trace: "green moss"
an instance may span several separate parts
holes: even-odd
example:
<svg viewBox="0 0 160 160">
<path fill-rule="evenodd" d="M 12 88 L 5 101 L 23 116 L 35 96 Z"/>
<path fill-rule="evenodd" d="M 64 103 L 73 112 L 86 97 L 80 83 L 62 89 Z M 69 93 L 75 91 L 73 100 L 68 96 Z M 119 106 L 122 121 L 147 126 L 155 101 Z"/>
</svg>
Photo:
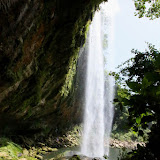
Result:
<svg viewBox="0 0 160 160">
<path fill-rule="evenodd" d="M 1 138 L 0 141 L 0 142 L 2 145 L 2 147 L 0 147 L 0 153 L 6 153 L 6 157 L 4 154 L 4 158 L 8 159 L 9 158 L 11 157 L 13 160 L 17 160 L 18 159 L 18 155 L 22 153 L 22 148 L 18 145 L 12 142 L 5 138 Z"/>
<path fill-rule="evenodd" d="M 6 138 L 0 138 L 0 160 L 7 160 L 11 159 L 14 160 L 18 160 L 22 158 L 26 158 L 28 160 L 37 160 L 37 159 L 32 157 L 26 156 L 24 156 L 22 152 L 23 152 L 23 151 L 22 147 Z"/>
<path fill-rule="evenodd" d="M 76 72 L 76 67 L 78 56 L 79 48 L 75 51 L 75 55 L 73 55 L 70 59 L 69 63 L 68 72 L 66 75 L 65 82 L 63 86 L 62 87 L 61 92 L 60 90 L 61 96 L 66 97 L 68 96 L 70 90 L 71 90 L 73 83 L 73 79 Z"/>
<path fill-rule="evenodd" d="M 72 88 L 75 74 L 76 74 L 76 67 L 78 58 L 79 48 L 81 45 L 82 43 L 84 46 L 87 35 L 87 34 L 89 27 L 89 25 L 91 21 L 89 19 L 86 23 L 87 16 L 84 12 L 79 18 L 74 25 L 74 27 L 72 33 L 72 42 L 70 46 L 71 50 L 71 52 L 72 56 L 70 58 L 68 67 L 67 71 L 68 71 L 66 75 L 65 76 L 65 81 L 60 92 L 62 97 L 66 98 L 69 94 Z"/>
</svg>

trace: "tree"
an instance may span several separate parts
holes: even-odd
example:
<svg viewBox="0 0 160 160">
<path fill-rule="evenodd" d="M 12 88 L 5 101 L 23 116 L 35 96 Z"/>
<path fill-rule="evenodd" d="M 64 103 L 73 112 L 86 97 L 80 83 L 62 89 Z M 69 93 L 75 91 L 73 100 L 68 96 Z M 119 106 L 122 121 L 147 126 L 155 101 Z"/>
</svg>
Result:
<svg viewBox="0 0 160 160">
<path fill-rule="evenodd" d="M 149 17 L 151 19 L 159 18 L 160 16 L 160 0 L 134 0 L 136 10 L 136 12 L 137 10 L 136 15 L 138 15 L 140 19 L 141 18 L 144 16 Z"/>
<path fill-rule="evenodd" d="M 136 50 L 131 51 L 135 54 L 135 57 L 128 61 L 128 66 L 122 69 L 121 71 L 121 75 L 120 79 L 121 81 L 121 77 L 125 77 L 125 82 L 126 86 L 125 86 L 128 90 L 130 94 L 129 99 L 124 97 L 124 98 L 119 101 L 119 103 L 123 104 L 125 106 L 129 106 L 129 121 L 131 126 L 134 131 L 139 133 L 139 135 L 143 135 L 143 129 L 146 129 L 147 127 L 151 127 L 151 132 L 149 136 L 149 141 L 146 146 L 146 148 L 139 147 L 139 149 L 132 157 L 132 159 L 158 159 L 160 158 L 160 154 L 156 146 L 160 144 L 160 134 L 159 136 L 160 130 L 160 52 L 154 48 L 155 47 L 149 44 L 149 51 L 141 52 L 140 52 Z M 142 152 L 142 149 L 148 151 L 146 152 Z"/>
</svg>

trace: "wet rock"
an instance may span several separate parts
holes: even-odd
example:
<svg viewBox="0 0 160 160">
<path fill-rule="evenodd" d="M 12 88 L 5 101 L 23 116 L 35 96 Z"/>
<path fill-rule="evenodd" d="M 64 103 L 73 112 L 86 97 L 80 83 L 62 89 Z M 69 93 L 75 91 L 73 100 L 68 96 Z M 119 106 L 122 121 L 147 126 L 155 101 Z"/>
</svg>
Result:
<svg viewBox="0 0 160 160">
<path fill-rule="evenodd" d="M 69 158 L 65 157 L 66 159 L 63 160 L 102 160 L 102 158 L 96 157 L 93 158 L 82 155 L 75 155 Z"/>
<path fill-rule="evenodd" d="M 43 156 L 39 155 L 36 155 L 35 157 L 41 160 L 43 159 Z"/>
<path fill-rule="evenodd" d="M 80 156 L 78 155 L 74 155 L 70 158 L 68 159 L 70 160 L 81 160 Z"/>
<path fill-rule="evenodd" d="M 44 154 L 48 153 L 47 152 L 42 150 L 40 151 L 39 152 L 39 153 Z"/>
<path fill-rule="evenodd" d="M 48 152 L 48 147 L 44 147 L 46 146 L 42 147 L 42 150 L 46 152 Z"/>
<path fill-rule="evenodd" d="M 30 149 L 29 152 L 29 156 L 34 157 L 36 156 L 37 152 L 38 151 Z"/>
<path fill-rule="evenodd" d="M 52 152 L 57 151 L 59 150 L 57 148 L 53 148 L 49 147 L 48 148 L 47 147 L 48 151 Z"/>
</svg>

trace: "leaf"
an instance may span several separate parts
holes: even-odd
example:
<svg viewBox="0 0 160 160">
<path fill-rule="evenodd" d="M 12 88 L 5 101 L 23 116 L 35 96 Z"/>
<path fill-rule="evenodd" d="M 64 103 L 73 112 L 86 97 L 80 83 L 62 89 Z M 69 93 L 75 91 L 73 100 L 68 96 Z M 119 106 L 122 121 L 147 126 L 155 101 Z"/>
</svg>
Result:
<svg viewBox="0 0 160 160">
<path fill-rule="evenodd" d="M 136 131 L 132 131 L 135 136 L 137 133 Z"/>
<path fill-rule="evenodd" d="M 141 88 L 141 84 L 140 84 L 137 82 L 127 82 L 128 87 L 131 89 L 132 89 L 133 92 L 139 92 Z"/>
<path fill-rule="evenodd" d="M 145 88 L 146 88 L 151 85 L 151 81 L 150 83 L 146 77 L 144 77 L 142 81 L 142 87 Z"/>
<path fill-rule="evenodd" d="M 139 124 L 141 123 L 141 118 L 139 117 L 136 118 L 136 123 Z"/>
</svg>

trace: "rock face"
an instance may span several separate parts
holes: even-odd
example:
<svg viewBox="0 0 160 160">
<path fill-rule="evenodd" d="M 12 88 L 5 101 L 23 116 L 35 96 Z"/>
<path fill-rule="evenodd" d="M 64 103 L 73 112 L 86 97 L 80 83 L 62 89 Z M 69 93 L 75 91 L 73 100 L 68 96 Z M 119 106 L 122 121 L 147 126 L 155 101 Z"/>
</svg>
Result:
<svg viewBox="0 0 160 160">
<path fill-rule="evenodd" d="M 86 30 L 89 23 L 93 16 L 94 12 L 98 6 L 103 0 L 78 0 L 74 1 L 70 0 L 8 0 L 0 0 L 0 34 L 1 32 L 0 41 L 0 134 L 11 135 L 23 135 L 30 136 L 38 133 L 45 136 L 51 133 L 60 133 L 77 121 L 79 115 L 78 106 L 72 104 L 75 90 L 74 84 L 78 55 L 80 47 L 85 43 Z"/>
</svg>

